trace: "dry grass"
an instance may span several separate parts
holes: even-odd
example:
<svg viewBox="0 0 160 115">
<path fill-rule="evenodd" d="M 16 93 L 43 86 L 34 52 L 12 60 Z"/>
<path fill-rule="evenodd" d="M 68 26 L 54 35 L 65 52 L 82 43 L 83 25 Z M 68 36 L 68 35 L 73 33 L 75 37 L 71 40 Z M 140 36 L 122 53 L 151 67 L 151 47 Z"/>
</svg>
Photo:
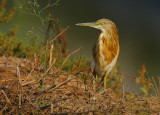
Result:
<svg viewBox="0 0 160 115">
<path fill-rule="evenodd" d="M 105 113 L 112 114 L 158 114 L 160 111 L 160 97 L 156 97 L 152 96 L 148 97 L 139 96 L 132 93 L 122 92 L 116 92 L 111 88 L 94 93 L 93 89 L 93 85 L 91 81 L 91 76 L 92 72 L 87 69 L 79 72 L 77 71 L 71 73 L 67 73 L 53 66 L 49 74 L 45 75 L 44 85 L 41 89 L 41 85 L 43 81 L 42 76 L 45 74 L 40 68 L 42 65 L 37 62 L 34 66 L 29 65 L 30 61 L 26 59 L 21 59 L 13 57 L 6 58 L 5 56 L 0 58 L 0 81 L 1 87 L 0 98 L 1 96 L 0 103 L 0 109 L 1 114 L 16 114 L 20 113 L 27 114 L 107 114 Z M 84 81 L 80 76 L 86 76 L 90 79 Z"/>
</svg>

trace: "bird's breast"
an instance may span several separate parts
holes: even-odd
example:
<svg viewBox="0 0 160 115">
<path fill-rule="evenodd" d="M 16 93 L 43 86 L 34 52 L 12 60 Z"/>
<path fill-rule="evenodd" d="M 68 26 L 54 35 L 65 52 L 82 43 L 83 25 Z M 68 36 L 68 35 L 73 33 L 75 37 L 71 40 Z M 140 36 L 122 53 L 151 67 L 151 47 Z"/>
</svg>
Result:
<svg viewBox="0 0 160 115">
<path fill-rule="evenodd" d="M 112 34 L 108 34 L 107 36 L 103 33 L 102 33 L 99 38 L 95 46 L 93 47 L 96 47 L 92 49 L 95 50 L 92 52 L 96 52 L 93 56 L 95 64 L 97 68 L 103 71 L 107 71 L 107 69 L 111 70 L 115 64 L 117 60 L 119 53 L 119 47 L 118 34 L 116 35 L 117 34 L 110 35 Z"/>
</svg>

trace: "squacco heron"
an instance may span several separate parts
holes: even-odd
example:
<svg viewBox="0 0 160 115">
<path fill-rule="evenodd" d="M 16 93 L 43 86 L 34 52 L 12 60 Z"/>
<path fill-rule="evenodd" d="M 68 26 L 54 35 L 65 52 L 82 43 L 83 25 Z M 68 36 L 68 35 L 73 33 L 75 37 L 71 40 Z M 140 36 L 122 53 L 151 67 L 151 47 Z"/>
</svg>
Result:
<svg viewBox="0 0 160 115">
<path fill-rule="evenodd" d="M 82 26 L 87 26 L 95 28 L 101 30 L 102 32 L 99 37 L 97 41 L 95 43 L 93 47 L 93 59 L 92 68 L 94 68 L 94 74 L 96 74 L 100 79 L 101 77 L 101 83 L 105 75 L 108 75 L 115 65 L 117 61 L 119 54 L 120 49 L 119 44 L 119 40 L 118 31 L 116 27 L 115 23 L 108 19 L 101 19 L 95 22 L 87 23 L 79 23 L 75 25 Z"/>
</svg>

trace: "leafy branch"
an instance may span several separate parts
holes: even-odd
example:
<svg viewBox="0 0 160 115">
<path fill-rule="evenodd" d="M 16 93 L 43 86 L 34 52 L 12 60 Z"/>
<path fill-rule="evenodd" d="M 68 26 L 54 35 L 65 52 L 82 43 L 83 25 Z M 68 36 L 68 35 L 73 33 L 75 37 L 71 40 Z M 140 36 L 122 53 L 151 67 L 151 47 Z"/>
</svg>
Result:
<svg viewBox="0 0 160 115">
<path fill-rule="evenodd" d="M 45 6 L 41 8 L 38 0 L 19 0 L 19 8 L 21 12 L 32 15 L 38 17 L 38 18 L 40 21 L 42 25 L 43 32 L 46 34 L 45 22 L 50 20 L 50 19 L 49 15 L 48 17 L 43 17 L 41 16 L 43 11 L 44 11 L 49 8 L 54 6 L 58 6 L 60 4 L 58 4 L 60 0 L 56 0 L 55 2 L 50 2 L 53 0 L 48 0 L 48 2 Z"/>
</svg>

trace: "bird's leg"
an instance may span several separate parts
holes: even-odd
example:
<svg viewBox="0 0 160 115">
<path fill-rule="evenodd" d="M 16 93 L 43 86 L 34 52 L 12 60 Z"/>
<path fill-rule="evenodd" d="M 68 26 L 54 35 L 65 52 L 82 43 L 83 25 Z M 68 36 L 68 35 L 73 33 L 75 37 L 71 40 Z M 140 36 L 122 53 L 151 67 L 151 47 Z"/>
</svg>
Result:
<svg viewBox="0 0 160 115">
<path fill-rule="evenodd" d="M 98 87 L 104 83 L 104 79 L 106 75 L 106 79 L 108 75 L 107 73 L 101 77 L 99 83 L 98 81 L 97 87 Z"/>
<path fill-rule="evenodd" d="M 93 81 L 93 90 L 95 96 L 96 94 L 96 89 L 97 85 L 98 77 L 96 74 L 94 69 L 91 70 L 93 74 L 92 73 Z"/>
<path fill-rule="evenodd" d="M 98 80 L 98 76 L 96 74 L 96 83 Z"/>
<path fill-rule="evenodd" d="M 106 73 L 104 77 L 104 89 L 108 88 L 107 87 L 107 78 L 108 74 Z"/>
<path fill-rule="evenodd" d="M 96 89 L 98 78 L 97 74 L 95 78 L 93 81 L 93 87 L 94 95 L 96 95 Z"/>
</svg>

